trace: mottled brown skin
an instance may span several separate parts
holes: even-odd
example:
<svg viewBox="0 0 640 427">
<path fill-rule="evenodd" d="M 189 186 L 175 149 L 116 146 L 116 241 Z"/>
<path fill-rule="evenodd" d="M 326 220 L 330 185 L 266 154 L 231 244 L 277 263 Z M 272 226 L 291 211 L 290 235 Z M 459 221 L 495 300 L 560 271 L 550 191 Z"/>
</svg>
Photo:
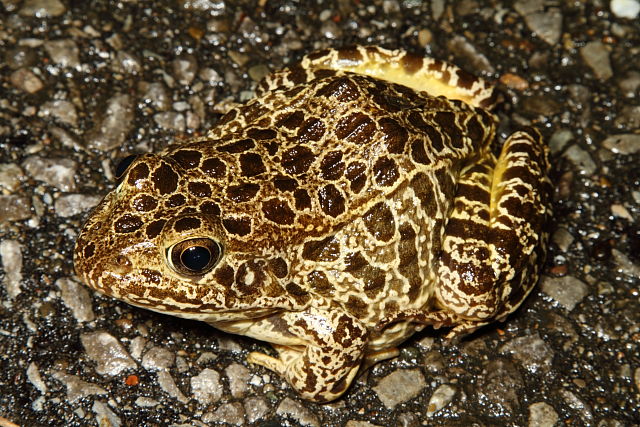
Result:
<svg viewBox="0 0 640 427">
<path fill-rule="evenodd" d="M 322 402 L 337 398 L 347 389 L 364 360 L 367 364 L 396 355 L 394 347 L 425 325 L 452 327 L 449 337 L 466 333 L 514 311 L 535 285 L 547 238 L 544 227 L 550 213 L 547 150 L 536 130 L 528 129 L 508 138 L 498 159 L 489 150 L 495 134 L 496 118 L 488 111 L 496 101 L 490 86 L 447 63 L 372 47 L 358 47 L 312 53 L 297 64 L 266 77 L 253 100 L 230 111 L 205 137 L 136 158 L 120 178 L 118 185 L 93 212 L 79 236 L 75 253 L 76 272 L 88 286 L 134 305 L 177 316 L 205 321 L 220 329 L 268 341 L 278 350 L 279 358 L 252 352 L 248 360 L 280 373 L 304 398 Z M 194 266 L 189 255 L 206 253 L 201 265 Z"/>
</svg>

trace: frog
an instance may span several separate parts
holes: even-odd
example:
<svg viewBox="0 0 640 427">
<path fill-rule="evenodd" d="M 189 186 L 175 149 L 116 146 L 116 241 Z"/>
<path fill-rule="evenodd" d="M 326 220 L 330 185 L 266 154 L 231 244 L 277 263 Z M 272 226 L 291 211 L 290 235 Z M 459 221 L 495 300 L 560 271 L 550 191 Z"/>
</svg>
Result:
<svg viewBox="0 0 640 427">
<path fill-rule="evenodd" d="M 398 355 L 398 346 L 423 327 L 448 328 L 445 340 L 457 339 L 495 321 L 502 321 L 520 306 L 536 285 L 545 257 L 551 211 L 548 149 L 540 133 L 532 126 L 515 131 L 499 146 L 496 134 L 498 119 L 492 111 L 499 101 L 492 84 L 449 63 L 409 52 L 370 45 L 316 50 L 295 63 L 270 74 L 257 85 L 254 98 L 232 107 L 207 134 L 170 145 L 160 152 L 132 155 L 116 169 L 117 184 L 92 211 L 78 236 L 74 254 L 75 272 L 88 287 L 135 306 L 178 317 L 203 321 L 220 330 L 271 343 L 275 353 L 253 351 L 246 360 L 279 374 L 303 399 L 321 403 L 333 401 L 345 393 L 360 370 Z"/>
</svg>

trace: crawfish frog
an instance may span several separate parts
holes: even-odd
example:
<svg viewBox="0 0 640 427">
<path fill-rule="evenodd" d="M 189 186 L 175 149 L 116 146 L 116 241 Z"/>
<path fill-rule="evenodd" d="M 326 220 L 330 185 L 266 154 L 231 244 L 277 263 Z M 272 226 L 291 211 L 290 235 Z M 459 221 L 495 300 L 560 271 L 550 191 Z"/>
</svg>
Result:
<svg viewBox="0 0 640 427">
<path fill-rule="evenodd" d="M 425 325 L 449 327 L 449 337 L 465 334 L 513 312 L 534 287 L 545 252 L 545 224 L 550 216 L 547 149 L 536 129 L 525 129 L 508 136 L 497 156 L 492 153 L 497 119 L 490 111 L 496 102 L 492 86 L 445 62 L 375 46 L 323 50 L 307 55 L 298 63 L 268 76 L 258 86 L 255 98 L 230 110 L 207 135 L 153 154 L 138 155 L 118 171 L 119 183 L 92 212 L 78 238 L 74 258 L 77 275 L 91 288 L 139 307 L 185 318 L 204 321 L 221 330 L 271 342 L 278 356 L 250 352 L 248 360 L 278 373 L 305 399 L 321 402 L 337 399 L 348 387 L 361 366 L 397 355 L 396 346 Z"/>
</svg>

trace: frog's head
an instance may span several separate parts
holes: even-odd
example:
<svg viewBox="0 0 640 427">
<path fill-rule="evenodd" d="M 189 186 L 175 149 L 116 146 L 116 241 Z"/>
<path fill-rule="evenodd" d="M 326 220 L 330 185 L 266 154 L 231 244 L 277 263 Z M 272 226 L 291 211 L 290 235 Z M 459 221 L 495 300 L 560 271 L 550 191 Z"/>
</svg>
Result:
<svg viewBox="0 0 640 427">
<path fill-rule="evenodd" d="M 183 150 L 183 156 L 162 157 L 150 154 L 141 155 L 119 167 L 119 184 L 96 208 L 87 221 L 78 237 L 74 255 L 75 271 L 89 287 L 134 305 L 173 315 L 209 321 L 224 321 L 263 315 L 269 311 L 291 307 L 296 304 L 285 290 L 289 268 L 287 262 L 272 249 L 267 251 L 251 234 L 252 214 L 250 209 L 239 215 L 229 208 L 223 217 L 220 204 L 228 205 L 224 198 L 225 188 L 220 186 L 224 179 L 215 180 L 204 173 L 199 155 L 192 158 Z"/>
</svg>

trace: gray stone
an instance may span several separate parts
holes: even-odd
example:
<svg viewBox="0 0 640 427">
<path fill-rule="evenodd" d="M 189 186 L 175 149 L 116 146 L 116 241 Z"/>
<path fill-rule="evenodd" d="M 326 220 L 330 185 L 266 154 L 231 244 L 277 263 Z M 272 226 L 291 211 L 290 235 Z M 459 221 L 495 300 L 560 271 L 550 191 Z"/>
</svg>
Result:
<svg viewBox="0 0 640 427">
<path fill-rule="evenodd" d="M 454 396 L 456 392 L 456 388 L 448 384 L 441 384 L 435 391 L 429 400 L 426 413 L 427 417 L 431 417 L 435 413 L 446 406 L 452 401 Z"/>
<path fill-rule="evenodd" d="M 138 86 L 138 90 L 143 93 L 141 94 L 142 100 L 153 108 L 159 111 L 167 111 L 171 106 L 171 98 L 164 84 L 157 82 L 150 83 L 148 82 L 141 82 Z"/>
<path fill-rule="evenodd" d="M 213 413 L 206 414 L 202 416 L 202 421 L 206 423 L 222 423 L 225 425 L 244 425 L 244 407 L 238 402 L 222 403 Z"/>
<path fill-rule="evenodd" d="M 32 71 L 26 68 L 21 68 L 14 71 L 10 76 L 10 80 L 13 85 L 17 88 L 21 90 L 30 94 L 36 93 L 44 87 L 42 80 Z"/>
<path fill-rule="evenodd" d="M 28 366 L 26 372 L 26 376 L 30 383 L 42 394 L 46 394 L 48 389 L 46 383 L 42 379 L 37 365 L 32 361 Z"/>
<path fill-rule="evenodd" d="M 507 342 L 500 347 L 499 352 L 504 353 L 512 354 L 514 358 L 520 362 L 528 371 L 535 374 L 539 372 L 546 373 L 551 369 L 554 355 L 553 349 L 536 334 L 515 338 Z"/>
<path fill-rule="evenodd" d="M 566 252 L 574 241 L 573 235 L 565 228 L 559 227 L 554 233 L 552 237 L 552 241 L 557 245 L 562 252 Z"/>
<path fill-rule="evenodd" d="M 614 125 L 619 128 L 625 130 L 632 130 L 640 128 L 640 105 L 624 105 L 619 112 L 616 117 L 614 121 Z"/>
<path fill-rule="evenodd" d="M 67 398 L 71 403 L 91 395 L 102 395 L 107 394 L 107 391 L 103 388 L 97 385 L 85 381 L 74 375 L 68 374 L 61 371 L 55 371 L 52 376 L 66 387 Z"/>
<path fill-rule="evenodd" d="M 618 81 L 618 86 L 623 93 L 625 97 L 630 98 L 636 97 L 638 92 L 640 88 L 640 72 L 636 71 L 628 71 L 623 78 Z"/>
<path fill-rule="evenodd" d="M 162 128 L 167 130 L 171 130 L 179 132 L 184 132 L 186 128 L 185 118 L 183 114 L 169 111 L 171 112 L 164 112 L 158 113 L 153 116 L 155 122 Z"/>
<path fill-rule="evenodd" d="M 98 331 L 99 332 L 85 333 L 80 335 L 80 339 L 87 355 L 96 365 L 96 372 L 101 375 L 115 376 L 128 369 L 133 369 L 137 367 L 135 362 L 116 338 L 106 332 Z"/>
<path fill-rule="evenodd" d="M 632 278 L 636 278 L 640 277 L 640 266 L 634 263 L 629 259 L 627 255 L 617 249 L 613 248 L 612 251 L 612 256 L 616 266 L 619 271 L 628 276 Z"/>
<path fill-rule="evenodd" d="M 134 107 L 132 97 L 126 94 L 117 94 L 107 101 L 105 110 L 99 113 L 94 126 L 87 134 L 88 148 L 103 151 L 108 151 L 121 145 L 132 128 L 132 123 L 134 116 Z"/>
<path fill-rule="evenodd" d="M 142 70 L 142 66 L 140 60 L 134 55 L 128 52 L 124 51 L 118 51 L 115 58 L 113 65 L 113 69 L 118 72 L 129 74 L 139 74 Z"/>
<path fill-rule="evenodd" d="M 320 423 L 317 416 L 302 404 L 287 397 L 280 402 L 276 411 L 276 414 L 282 416 L 291 418 L 304 426 L 320 427 Z"/>
<path fill-rule="evenodd" d="M 54 63 L 64 68 L 68 67 L 75 68 L 80 65 L 79 56 L 79 50 L 77 44 L 71 39 L 64 39 L 60 40 L 46 41 L 43 46 Z"/>
<path fill-rule="evenodd" d="M 619 18 L 632 19 L 636 19 L 640 11 L 640 1 L 636 0 L 611 0 L 610 5 L 611 10 L 614 15 Z"/>
<path fill-rule="evenodd" d="M 492 413 L 509 414 L 514 414 L 520 412 L 520 394 L 524 384 L 522 377 L 517 368 L 508 360 L 502 358 L 498 358 L 489 361 L 484 368 L 480 380 L 479 378 L 478 397 L 480 402 L 487 402 Z"/>
<path fill-rule="evenodd" d="M 96 415 L 96 422 L 98 426 L 120 427 L 122 424 L 120 418 L 111 410 L 107 404 L 100 401 L 95 401 L 93 405 L 92 404 L 92 409 Z"/>
<path fill-rule="evenodd" d="M 448 41 L 447 46 L 448 48 L 454 55 L 462 60 L 478 73 L 491 73 L 495 72 L 495 68 L 491 64 L 487 58 L 481 53 L 465 38 L 461 36 L 454 36 Z"/>
<path fill-rule="evenodd" d="M 552 298 L 569 311 L 573 310 L 580 301 L 589 294 L 589 289 L 586 284 L 573 276 L 553 277 L 544 275 L 542 278 L 541 283 L 541 290 Z"/>
<path fill-rule="evenodd" d="M 218 401 L 222 397 L 223 391 L 223 387 L 220 381 L 220 376 L 218 372 L 209 368 L 207 368 L 202 370 L 199 374 L 191 378 L 191 391 L 196 400 L 197 400 L 204 405 Z"/>
<path fill-rule="evenodd" d="M 134 403 L 136 406 L 148 408 L 157 406 L 160 402 L 156 400 L 151 398 L 145 397 L 138 397 L 135 401 Z"/>
<path fill-rule="evenodd" d="M 602 142 L 602 146 L 612 151 L 612 152 L 621 154 L 625 155 L 634 154 L 640 151 L 640 134 L 623 134 L 613 135 L 608 137 Z"/>
<path fill-rule="evenodd" d="M 0 258 L 4 272 L 3 283 L 9 297 L 14 298 L 19 295 L 21 291 L 22 271 L 23 262 L 22 251 L 22 246 L 18 241 L 7 239 L 0 242 Z M 2 201 L 0 198 L 0 204 Z"/>
<path fill-rule="evenodd" d="M 58 0 L 26 0 L 19 12 L 20 15 L 25 16 L 31 16 L 39 18 L 47 18 L 59 16 L 65 13 L 66 9 L 62 2 Z"/>
<path fill-rule="evenodd" d="M 91 297 L 87 288 L 79 283 L 69 278 L 61 278 L 56 281 L 56 285 L 60 288 L 63 302 L 71 311 L 75 319 L 79 322 L 88 322 L 95 319 L 95 315 L 92 309 L 92 302 Z"/>
<path fill-rule="evenodd" d="M 198 65 L 195 56 L 189 54 L 185 54 L 175 59 L 172 64 L 174 76 L 179 83 L 185 86 L 190 84 L 194 79 L 197 73 L 198 69 Z"/>
<path fill-rule="evenodd" d="M 77 114 L 75 106 L 71 102 L 64 100 L 54 100 L 45 103 L 40 107 L 39 114 L 40 117 L 51 117 L 62 123 L 68 124 L 74 127 L 77 127 Z"/>
<path fill-rule="evenodd" d="M 65 194 L 56 199 L 54 205 L 55 211 L 58 216 L 65 218 L 80 214 L 89 210 L 96 206 L 103 197 L 83 194 Z"/>
<path fill-rule="evenodd" d="M 378 397 L 387 408 L 392 409 L 399 404 L 414 398 L 423 390 L 426 384 L 423 374 L 419 369 L 400 369 L 393 372 L 380 380 L 377 385 L 372 388 L 377 393 Z"/>
<path fill-rule="evenodd" d="M 572 392 L 566 389 L 560 390 L 560 394 L 567 405 L 572 409 L 575 414 L 577 414 L 585 425 L 592 425 L 594 420 L 593 413 L 590 407 L 585 402 Z"/>
<path fill-rule="evenodd" d="M 174 365 L 175 361 L 175 354 L 167 349 L 159 346 L 154 346 L 149 350 L 145 353 L 142 359 L 142 365 L 145 369 L 150 370 L 164 370 L 168 369 Z"/>
<path fill-rule="evenodd" d="M 168 371 L 164 370 L 159 370 L 157 374 L 158 383 L 163 391 L 165 391 L 168 395 L 182 403 L 187 403 L 189 400 L 182 392 L 178 387 L 175 382 L 173 378 Z"/>
<path fill-rule="evenodd" d="M 251 374 L 249 370 L 244 366 L 238 363 L 232 363 L 225 369 L 225 373 L 228 378 L 231 395 L 236 398 L 244 396 L 248 390 L 248 382 L 250 378 Z"/>
<path fill-rule="evenodd" d="M 344 427 L 383 427 L 379 424 L 374 424 L 367 421 L 348 420 Z"/>
<path fill-rule="evenodd" d="M 593 175 L 596 170 L 596 165 L 591 156 L 589 152 L 583 149 L 577 145 L 573 145 L 565 151 L 563 156 L 569 160 L 573 164 L 577 167 L 579 173 L 589 176 Z"/>
<path fill-rule="evenodd" d="M 244 400 L 244 409 L 246 418 L 248 423 L 253 423 L 265 417 L 269 411 L 269 406 L 263 398 L 259 397 L 250 397 Z"/>
<path fill-rule="evenodd" d="M 555 426 L 559 418 L 557 413 L 553 407 L 547 403 L 543 402 L 537 402 L 529 405 L 529 414 L 528 427 L 540 427 Z"/>
<path fill-rule="evenodd" d="M 4 189 L 10 192 L 13 192 L 19 188 L 23 179 L 24 179 L 24 174 L 21 168 L 17 165 L 13 163 L 2 163 L 0 166 L 0 190 Z"/>
<path fill-rule="evenodd" d="M 562 31 L 562 21 L 563 17 L 560 8 L 551 8 L 546 10 L 532 13 L 525 16 L 525 22 L 530 30 L 546 43 L 553 46 L 559 42 Z"/>
<path fill-rule="evenodd" d="M 557 129 L 552 135 L 549 141 L 549 146 L 552 153 L 557 153 L 561 151 L 566 145 L 570 141 L 574 139 L 573 133 L 568 129 Z"/>
<path fill-rule="evenodd" d="M 26 173 L 36 180 L 41 181 L 52 187 L 54 187 L 63 192 L 70 192 L 75 191 L 76 187 L 75 181 L 77 165 L 75 161 L 67 158 L 45 158 L 35 155 L 26 158 L 22 164 Z"/>
<path fill-rule="evenodd" d="M 608 48 L 600 41 L 591 41 L 581 48 L 580 51 L 581 56 L 585 62 L 592 70 L 598 79 L 603 80 L 609 79 L 613 74 L 610 61 Z"/>
<path fill-rule="evenodd" d="M 31 217 L 31 201 L 27 196 L 11 195 L 0 195 L 0 223 L 7 223 L 27 219 Z"/>
<path fill-rule="evenodd" d="M 14 48 L 8 49 L 4 57 L 7 66 L 9 66 L 13 70 L 20 68 L 29 68 L 34 66 L 38 63 L 39 59 L 35 49 L 30 48 L 26 46 L 17 46 Z"/>
</svg>

